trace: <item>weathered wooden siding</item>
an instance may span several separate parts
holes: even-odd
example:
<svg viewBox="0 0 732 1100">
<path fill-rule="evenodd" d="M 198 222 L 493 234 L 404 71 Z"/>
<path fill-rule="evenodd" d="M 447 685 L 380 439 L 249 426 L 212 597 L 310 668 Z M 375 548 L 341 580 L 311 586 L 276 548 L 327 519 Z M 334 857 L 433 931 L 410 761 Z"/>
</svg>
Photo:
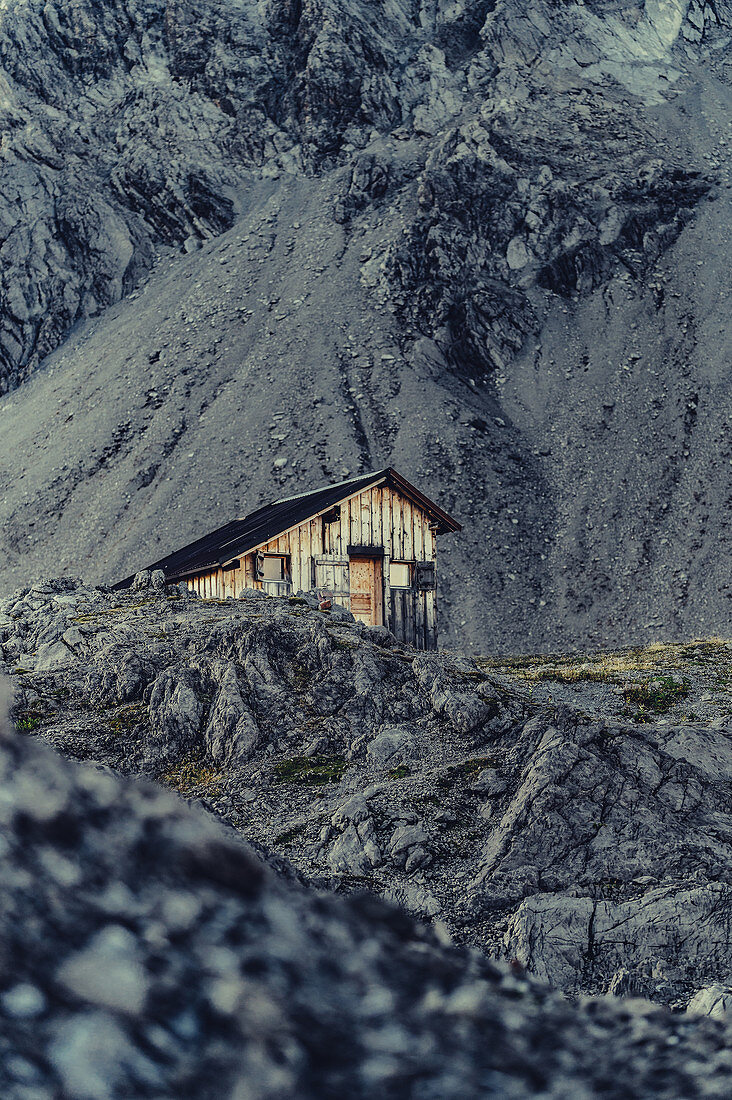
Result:
<svg viewBox="0 0 732 1100">
<path fill-rule="evenodd" d="M 376 596 L 377 620 L 382 621 L 401 639 L 422 649 L 436 647 L 436 595 L 434 591 L 420 592 L 415 589 L 390 589 L 389 568 L 392 561 L 422 562 L 435 560 L 435 536 L 426 512 L 384 484 L 364 491 L 345 500 L 339 505 L 340 515 L 330 522 L 319 516 L 300 525 L 242 556 L 235 568 L 206 573 L 189 582 L 203 598 L 220 598 L 238 595 L 243 588 L 264 589 L 272 594 L 326 587 L 340 604 L 349 608 L 348 546 L 383 548 L 382 584 Z M 274 582 L 258 580 L 255 576 L 255 557 L 257 552 L 289 555 L 291 583 L 287 588 Z"/>
</svg>

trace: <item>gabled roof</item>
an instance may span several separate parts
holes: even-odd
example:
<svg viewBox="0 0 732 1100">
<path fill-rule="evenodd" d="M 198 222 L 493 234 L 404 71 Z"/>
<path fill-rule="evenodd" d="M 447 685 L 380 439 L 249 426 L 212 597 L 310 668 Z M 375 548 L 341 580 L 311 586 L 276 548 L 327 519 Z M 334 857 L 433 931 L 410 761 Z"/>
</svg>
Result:
<svg viewBox="0 0 732 1100">
<path fill-rule="evenodd" d="M 242 518 L 234 520 L 145 568 L 163 570 L 167 580 L 182 579 L 209 570 L 214 570 L 234 559 L 253 550 L 366 489 L 383 483 L 424 509 L 436 525 L 438 534 L 461 530 L 460 524 L 426 497 L 391 467 L 270 503 Z M 128 588 L 134 575 L 114 585 L 116 589 Z"/>
</svg>

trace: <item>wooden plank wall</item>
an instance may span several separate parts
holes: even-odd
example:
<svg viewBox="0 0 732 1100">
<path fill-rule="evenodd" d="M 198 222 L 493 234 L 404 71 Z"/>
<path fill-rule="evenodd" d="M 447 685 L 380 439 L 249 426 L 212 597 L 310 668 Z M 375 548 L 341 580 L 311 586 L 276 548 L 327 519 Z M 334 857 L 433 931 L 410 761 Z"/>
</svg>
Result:
<svg viewBox="0 0 732 1100">
<path fill-rule="evenodd" d="M 388 487 L 377 486 L 340 503 L 340 518 L 327 524 L 321 516 L 307 522 L 260 547 L 262 553 L 284 553 L 290 557 L 292 591 L 311 590 L 328 575 L 324 559 L 342 563 L 337 575 L 342 578 L 349 545 L 383 547 L 383 617 L 396 636 L 420 648 L 435 648 L 437 634 L 436 593 L 389 589 L 389 568 L 391 561 L 435 561 L 436 544 L 427 513 Z M 267 584 L 254 578 L 254 552 L 243 556 L 237 569 L 205 573 L 187 582 L 204 598 L 221 598 L 238 595 L 243 588 L 266 588 Z M 336 588 L 336 601 L 348 607 L 350 601 L 343 584 L 325 585 Z M 316 559 L 322 560 L 316 571 Z"/>
</svg>

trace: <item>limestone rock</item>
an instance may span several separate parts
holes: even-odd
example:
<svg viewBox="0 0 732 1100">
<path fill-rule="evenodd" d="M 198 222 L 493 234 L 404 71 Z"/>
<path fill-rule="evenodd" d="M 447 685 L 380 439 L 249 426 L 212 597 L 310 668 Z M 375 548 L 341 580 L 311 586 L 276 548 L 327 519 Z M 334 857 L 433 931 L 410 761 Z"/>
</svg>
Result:
<svg viewBox="0 0 732 1100">
<path fill-rule="evenodd" d="M 401 727 L 388 727 L 380 732 L 375 738 L 368 743 L 366 751 L 367 760 L 378 768 L 393 767 L 411 758 L 414 748 L 414 734 L 410 729 Z"/>
<path fill-rule="evenodd" d="M 339 808 L 332 817 L 332 824 L 344 830 L 332 845 L 327 858 L 329 865 L 334 872 L 358 875 L 365 875 L 373 868 L 379 866 L 382 860 L 373 820 L 366 799 L 357 795 Z"/>
<path fill-rule="evenodd" d="M 718 983 L 714 984 L 698 991 L 691 999 L 686 1010 L 690 1014 L 700 1015 L 723 1019 L 729 1016 L 732 1011 L 732 987 Z"/>
</svg>

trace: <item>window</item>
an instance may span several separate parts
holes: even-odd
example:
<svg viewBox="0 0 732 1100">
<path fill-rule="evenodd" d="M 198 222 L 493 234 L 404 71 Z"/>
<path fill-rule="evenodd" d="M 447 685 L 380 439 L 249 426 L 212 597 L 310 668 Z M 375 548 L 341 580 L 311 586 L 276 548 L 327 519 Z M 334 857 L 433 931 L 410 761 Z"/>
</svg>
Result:
<svg viewBox="0 0 732 1100">
<path fill-rule="evenodd" d="M 286 556 L 264 555 L 263 559 L 261 579 L 271 581 L 283 581 L 287 580 L 287 560 Z"/>
<path fill-rule="evenodd" d="M 412 580 L 413 562 L 391 561 L 389 569 L 389 584 L 391 588 L 412 588 Z"/>
</svg>

